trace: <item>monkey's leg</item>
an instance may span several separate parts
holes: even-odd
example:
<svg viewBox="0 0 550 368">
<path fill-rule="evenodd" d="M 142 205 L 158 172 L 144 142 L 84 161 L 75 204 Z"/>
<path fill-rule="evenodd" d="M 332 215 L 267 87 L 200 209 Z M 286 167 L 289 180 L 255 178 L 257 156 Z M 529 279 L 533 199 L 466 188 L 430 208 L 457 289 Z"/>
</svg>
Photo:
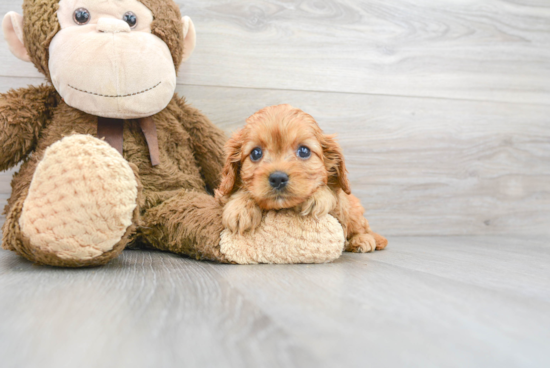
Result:
<svg viewBox="0 0 550 368">
<path fill-rule="evenodd" d="M 148 210 L 142 217 L 143 226 L 139 231 L 144 240 L 155 248 L 189 256 L 198 259 L 222 262 L 228 262 L 220 250 L 220 235 L 224 228 L 222 224 L 222 207 L 213 197 L 207 194 L 182 190 L 175 196 L 159 205 Z"/>
<path fill-rule="evenodd" d="M 36 168 L 28 192 L 16 201 L 9 211 L 4 229 L 4 246 L 37 263 L 65 267 L 80 267 L 101 265 L 116 257 L 131 239 L 138 218 L 137 203 L 140 189 L 139 180 L 128 162 L 114 149 L 105 142 L 88 135 L 75 135 L 65 138 L 49 147 Z"/>
</svg>

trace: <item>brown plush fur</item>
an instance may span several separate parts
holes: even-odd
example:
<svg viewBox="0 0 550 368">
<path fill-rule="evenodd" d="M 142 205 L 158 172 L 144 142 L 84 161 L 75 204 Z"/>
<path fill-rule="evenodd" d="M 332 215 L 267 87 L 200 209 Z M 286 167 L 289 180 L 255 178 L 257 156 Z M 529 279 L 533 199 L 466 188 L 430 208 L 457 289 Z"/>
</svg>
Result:
<svg viewBox="0 0 550 368">
<path fill-rule="evenodd" d="M 162 0 L 138 0 L 151 10 L 154 15 L 154 20 L 151 27 L 151 32 L 163 40 L 168 46 L 171 51 L 175 66 L 177 71 L 182 61 L 184 52 L 183 48 L 184 40 L 182 18 L 179 8 L 174 2 Z"/>
<path fill-rule="evenodd" d="M 53 110 L 58 104 L 61 99 L 53 87 L 49 86 L 41 86 L 16 90 L 12 90 L 3 95 L 0 101 L 0 133 L 2 136 L 2 143 L 0 146 L 0 171 L 6 170 L 12 167 L 25 158 L 28 154 L 37 144 L 41 130 L 44 127 L 51 121 Z"/>
<path fill-rule="evenodd" d="M 142 218 L 133 241 L 142 241 L 154 247 L 200 258 L 224 261 L 224 257 L 219 252 L 219 237 L 222 230 L 220 206 L 208 192 L 206 188 L 217 188 L 223 163 L 224 134 L 197 110 L 187 105 L 183 99 L 175 97 L 166 109 L 153 117 L 157 125 L 160 150 L 161 164 L 155 168 L 151 166 L 145 139 L 139 128 L 139 122 L 134 120 L 124 121 L 124 158 L 134 165 L 143 188 L 143 196 L 139 204 L 139 212 Z M 16 163 L 16 159 L 7 159 L 14 156 L 26 157 L 32 152 L 12 181 L 12 195 L 5 209 L 7 218 L 3 228 L 4 236 L 2 244 L 4 248 L 14 250 L 32 260 L 41 263 L 52 264 L 51 260 L 42 257 L 25 248 L 26 243 L 21 240 L 18 222 L 22 205 L 28 191 L 35 169 L 49 146 L 66 136 L 74 133 L 96 135 L 97 129 L 97 118 L 72 108 L 60 101 L 50 119 L 27 120 L 30 116 L 22 116 L 5 105 L 0 105 L 0 114 L 3 129 L 0 133 L 3 170 Z M 25 104 L 25 93 L 21 89 L 1 96 L 2 101 L 11 95 L 9 102 L 13 102 L 14 96 L 20 96 L 19 104 Z M 33 132 L 35 145 L 13 132 L 22 131 Z M 66 266 L 81 266 L 59 261 Z M 35 125 L 40 121 L 45 122 L 43 126 Z"/>
<path fill-rule="evenodd" d="M 25 0 L 23 4 L 23 13 L 25 21 L 24 26 L 24 43 L 31 60 L 40 72 L 45 75 L 48 80 L 51 81 L 48 65 L 49 59 L 49 46 L 54 37 L 60 29 L 56 13 L 59 6 L 59 0 Z M 184 45 L 183 27 L 180 10 L 174 2 L 162 0 L 138 0 L 151 10 L 154 15 L 154 20 L 151 31 L 155 35 L 162 39 L 168 46 L 171 51 L 176 70 L 178 70 L 183 58 L 183 43 Z"/>
<path fill-rule="evenodd" d="M 387 241 L 384 237 L 372 232 L 367 221 L 363 216 L 364 210 L 357 198 L 351 194 L 344 157 L 341 148 L 333 136 L 325 135 L 311 116 L 287 104 L 265 108 L 247 119 L 247 125 L 230 139 L 226 146 L 228 156 L 223 171 L 223 179 L 216 196 L 225 204 L 223 216 L 223 224 L 232 231 L 242 233 L 260 226 L 263 211 L 286 209 L 293 209 L 305 215 L 320 217 L 329 213 L 338 219 L 342 225 L 348 241 L 346 251 L 362 252 L 385 248 Z M 288 185 L 281 191 L 274 190 L 269 183 L 269 176 L 275 172 L 282 172 L 287 174 L 289 178 Z M 297 156 L 296 152 L 300 146 L 307 146 L 311 151 L 311 157 L 303 160 Z M 250 160 L 250 154 L 255 147 L 260 147 L 263 151 L 263 158 L 257 162 Z"/>
<path fill-rule="evenodd" d="M 208 193 L 219 185 L 224 159 L 223 146 L 226 140 L 224 134 L 201 113 L 187 104 L 184 99 L 175 96 L 166 108 L 153 117 L 157 127 L 161 164 L 155 167 L 151 165 L 147 143 L 137 120 L 124 120 L 124 158 L 129 162 L 140 184 L 137 208 L 133 224 L 113 250 L 89 261 L 66 261 L 36 250 L 21 233 L 19 218 L 35 171 L 47 148 L 64 137 L 73 134 L 97 135 L 97 118 L 68 106 L 51 85 L 13 90 L 0 95 L 0 170 L 5 170 L 23 161 L 21 168 L 12 180 L 12 194 L 5 209 L 6 221 L 3 227 L 2 247 L 16 252 L 32 261 L 55 266 L 78 267 L 104 264 L 119 254 L 127 244 L 142 243 L 157 248 L 208 260 L 226 261 L 219 249 L 219 240 L 222 229 L 220 204 Z M 59 29 L 56 14 L 59 0 L 25 0 L 23 6 L 25 16 L 24 37 L 27 50 L 36 67 L 49 79 L 48 62 L 48 46 Z M 155 0 L 141 0 L 155 15 L 152 32 L 165 41 L 171 50 L 176 68 L 181 62 L 183 51 L 183 37 L 181 17 L 178 7 L 171 1 Z"/>
</svg>

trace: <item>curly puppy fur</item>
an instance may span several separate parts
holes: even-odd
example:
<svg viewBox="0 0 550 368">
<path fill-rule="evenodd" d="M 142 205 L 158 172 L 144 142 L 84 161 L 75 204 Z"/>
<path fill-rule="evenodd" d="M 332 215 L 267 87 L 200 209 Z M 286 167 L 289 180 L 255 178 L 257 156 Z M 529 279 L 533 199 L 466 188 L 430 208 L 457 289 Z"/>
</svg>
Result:
<svg viewBox="0 0 550 368">
<path fill-rule="evenodd" d="M 293 209 L 304 216 L 311 215 L 317 218 L 330 214 L 337 218 L 342 225 L 347 239 L 346 251 L 355 252 L 367 252 L 386 248 L 387 240 L 382 236 L 373 232 L 364 216 L 364 209 L 357 198 L 351 194 L 344 157 L 341 148 L 333 136 L 324 134 L 313 117 L 289 105 L 279 105 L 262 109 L 247 120 L 245 127 L 233 135 L 226 145 L 227 158 L 222 175 L 222 182 L 216 193 L 217 198 L 225 205 L 223 213 L 223 225 L 234 232 L 243 233 L 256 228 L 260 225 L 264 211 L 286 209 Z M 288 182 L 282 190 L 275 189 L 270 182 L 271 175 L 276 172 L 287 174 Z M 308 158 L 302 158 L 296 153 L 300 147 L 306 147 L 312 152 Z M 262 151 L 262 159 L 254 161 L 250 156 L 252 151 L 258 148 Z"/>
</svg>

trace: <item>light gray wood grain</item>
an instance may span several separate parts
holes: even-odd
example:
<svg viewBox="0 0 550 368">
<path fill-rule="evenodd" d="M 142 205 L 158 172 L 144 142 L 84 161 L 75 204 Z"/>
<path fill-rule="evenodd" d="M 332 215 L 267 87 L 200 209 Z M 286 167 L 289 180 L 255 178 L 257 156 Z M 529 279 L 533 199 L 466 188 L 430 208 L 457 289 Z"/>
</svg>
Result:
<svg viewBox="0 0 550 368">
<path fill-rule="evenodd" d="M 409 248 L 402 247 L 397 253 L 377 255 L 377 260 L 398 267 L 403 267 L 411 270 L 487 288 L 516 297 L 521 297 L 527 300 L 541 300 L 550 303 L 550 278 L 547 273 L 550 262 L 550 243 L 548 238 L 503 236 L 499 237 L 481 236 L 474 237 L 449 237 L 445 238 L 433 237 L 411 238 L 399 238 L 400 243 L 411 243 L 416 245 Z"/>
<path fill-rule="evenodd" d="M 168 367 L 185 365 L 190 367 L 221 366 L 233 367 L 260 366 L 267 360 L 272 367 L 291 367 L 317 361 L 282 329 L 252 303 L 230 288 L 220 276 L 210 271 L 208 265 L 158 253 L 128 252 L 120 259 L 104 269 L 60 270 L 36 267 L 1 250 L 0 282 L 1 304 L 0 349 L 3 367 L 33 366 L 70 367 Z"/>
<path fill-rule="evenodd" d="M 455 0 L 438 1 L 422 0 L 402 0 L 389 2 L 382 0 L 319 0 L 277 1 L 177 0 L 183 12 L 193 18 L 198 29 L 198 46 L 196 52 L 183 69 L 179 81 L 184 84 L 300 90 L 332 91 L 392 95 L 422 96 L 548 104 L 550 93 L 550 5 L 543 1 L 497 0 L 486 2 Z M 4 40 L 0 44 L 0 76 L 38 76 L 31 64 L 25 66 L 8 53 Z M 0 14 L 21 8 L 22 0 L 2 0 Z"/>
<path fill-rule="evenodd" d="M 352 94 L 238 89 L 183 86 L 179 91 L 201 109 L 217 124 L 230 132 L 242 126 L 246 117 L 263 106 L 280 103 L 290 103 L 312 114 L 327 133 L 337 133 L 345 154 L 354 194 L 358 195 L 367 209 L 368 217 L 373 227 L 387 234 L 441 234 L 550 234 L 550 198 L 547 193 L 550 180 L 550 109 L 546 106 L 418 98 L 409 98 Z"/>
<path fill-rule="evenodd" d="M 359 367 L 372 366 L 459 367 L 472 366 L 495 367 L 542 367 L 550 364 L 550 354 L 547 348 L 550 341 L 550 270 L 542 264 L 549 257 L 548 238 L 492 237 L 391 238 L 387 251 L 360 255 L 346 254 L 335 263 L 326 265 L 238 266 L 203 263 L 157 252 L 129 251 L 102 269 L 66 270 L 35 266 L 8 251 L 0 251 L 0 352 L 3 367 L 174 367 L 178 366 L 255 367 Z"/>
<path fill-rule="evenodd" d="M 178 91 L 229 134 L 242 126 L 247 117 L 264 106 L 286 102 L 303 109 L 313 115 L 327 133 L 337 133 L 344 149 L 354 193 L 362 200 L 373 228 L 385 234 L 393 235 L 550 234 L 550 197 L 547 192 L 550 179 L 550 106 L 532 105 L 352 94 L 189 86 L 179 86 Z M 0 78 L 0 90 L 39 83 L 38 79 Z M 0 193 L 5 196 L 10 174 L 0 174 Z"/>
<path fill-rule="evenodd" d="M 4 222 L 5 218 L 3 211 L 9 197 L 11 193 L 11 185 L 10 185 L 13 174 L 18 170 L 15 168 L 5 172 L 0 172 L 0 222 Z M 0 235 L 2 232 L 0 229 Z"/>
</svg>

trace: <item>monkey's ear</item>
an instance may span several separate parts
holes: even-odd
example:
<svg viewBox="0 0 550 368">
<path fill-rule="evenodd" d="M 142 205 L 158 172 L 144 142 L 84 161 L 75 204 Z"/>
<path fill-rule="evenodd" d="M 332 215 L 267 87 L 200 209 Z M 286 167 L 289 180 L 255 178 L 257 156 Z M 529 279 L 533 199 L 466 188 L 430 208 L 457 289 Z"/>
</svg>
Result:
<svg viewBox="0 0 550 368">
<path fill-rule="evenodd" d="M 184 41 L 184 53 L 182 61 L 183 62 L 187 61 L 190 57 L 194 50 L 196 45 L 196 33 L 194 25 L 192 21 L 187 15 L 182 18 L 183 25 Z"/>
<path fill-rule="evenodd" d="M 24 61 L 29 62 L 31 61 L 27 51 L 24 44 L 23 37 L 23 16 L 17 13 L 13 12 L 8 12 L 4 17 L 2 25 L 4 37 L 8 44 L 11 52 L 18 58 Z"/>
</svg>

